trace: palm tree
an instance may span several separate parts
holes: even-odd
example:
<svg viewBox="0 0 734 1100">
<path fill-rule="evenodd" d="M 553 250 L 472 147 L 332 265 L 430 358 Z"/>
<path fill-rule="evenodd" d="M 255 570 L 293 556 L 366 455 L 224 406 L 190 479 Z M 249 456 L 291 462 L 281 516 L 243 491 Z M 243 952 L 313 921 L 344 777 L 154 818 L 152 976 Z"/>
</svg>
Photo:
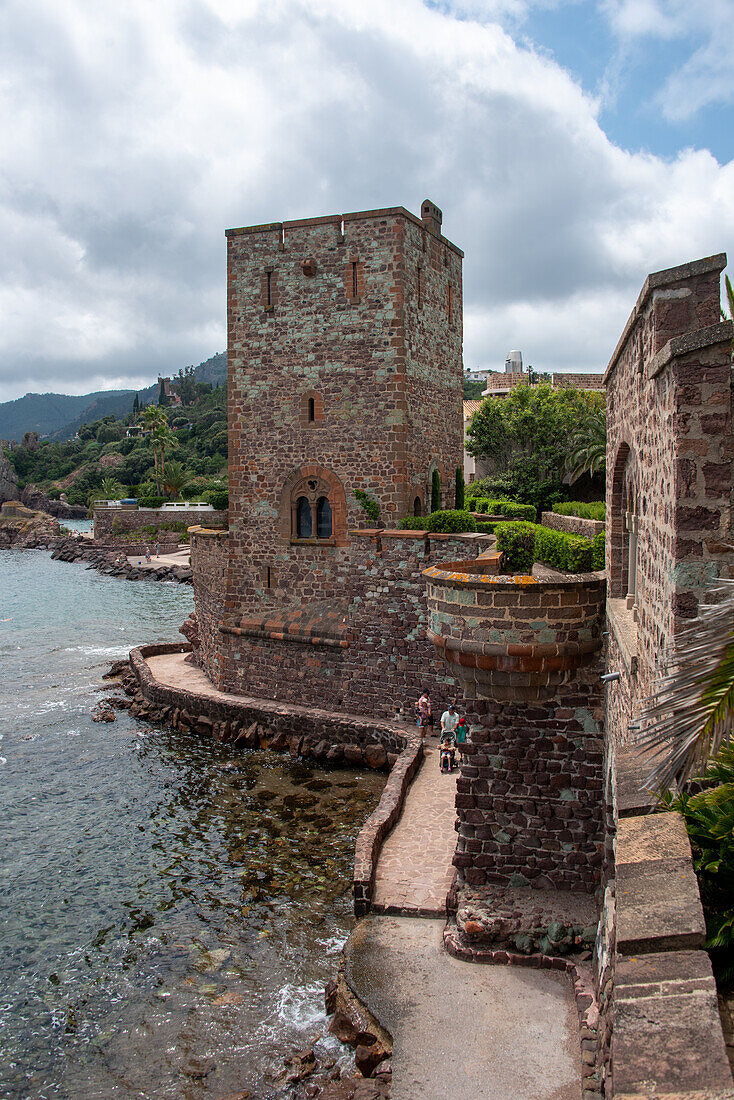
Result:
<svg viewBox="0 0 734 1100">
<path fill-rule="evenodd" d="M 734 320 L 734 289 L 728 275 L 725 275 L 725 289 L 729 311 L 729 316 L 727 316 L 723 309 L 721 311 L 721 317 L 723 321 Z"/>
<path fill-rule="evenodd" d="M 572 483 L 585 473 L 593 475 L 604 470 L 606 466 L 606 410 L 601 407 L 591 410 L 577 428 L 571 438 L 567 464 Z"/>
<path fill-rule="evenodd" d="M 590 411 L 572 436 L 566 464 L 571 485 L 585 473 L 593 475 L 606 469 L 606 413 L 604 408 L 597 408 Z"/>
<path fill-rule="evenodd" d="M 175 498 L 179 496 L 183 487 L 189 479 L 189 474 L 182 464 L 176 460 L 171 460 L 167 465 L 163 479 L 164 490 Z"/>
<path fill-rule="evenodd" d="M 649 754 L 654 766 L 644 786 L 665 791 L 676 781 L 680 787 L 692 775 L 702 775 L 710 760 L 717 755 L 724 739 L 729 740 L 734 726 L 734 581 L 721 583 L 712 595 L 721 597 L 718 603 L 701 607 L 699 617 L 678 635 L 673 651 L 665 663 L 654 693 L 645 701 L 635 725 L 638 745 Z"/>
<path fill-rule="evenodd" d="M 158 494 L 160 494 L 165 471 L 164 466 L 165 448 L 170 445 L 173 437 L 168 422 L 164 408 L 157 405 L 150 405 L 145 408 L 140 417 L 148 432 L 147 438 L 153 449 L 156 486 Z"/>
</svg>

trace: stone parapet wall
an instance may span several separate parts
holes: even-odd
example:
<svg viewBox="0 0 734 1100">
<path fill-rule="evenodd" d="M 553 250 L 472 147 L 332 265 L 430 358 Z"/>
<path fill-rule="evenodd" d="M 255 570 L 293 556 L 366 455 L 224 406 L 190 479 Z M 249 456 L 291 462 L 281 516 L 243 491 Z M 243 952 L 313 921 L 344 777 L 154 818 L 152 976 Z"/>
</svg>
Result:
<svg viewBox="0 0 734 1100">
<path fill-rule="evenodd" d="M 551 511 L 541 512 L 541 525 L 567 533 L 581 536 L 592 539 L 605 529 L 605 522 L 574 516 L 561 515 Z"/>
<path fill-rule="evenodd" d="M 466 561 L 429 567 L 426 571 L 431 638 L 461 682 L 470 730 L 457 787 L 458 843 L 454 859 L 461 885 L 521 885 L 592 892 L 599 883 L 604 854 L 602 692 L 600 659 L 605 583 L 597 574 L 541 582 L 532 577 L 502 577 L 466 572 Z"/>
<path fill-rule="evenodd" d="M 325 707 L 390 719 L 402 708 L 411 717 L 413 704 L 424 688 L 430 692 L 436 709 L 443 708 L 456 689 L 456 680 L 426 636 L 427 608 L 422 570 L 432 562 L 461 553 L 477 553 L 491 546 L 489 536 L 431 534 L 382 530 L 350 532 L 350 545 L 338 551 L 343 561 L 341 596 L 325 601 L 318 587 L 294 592 L 290 604 L 275 596 L 263 600 L 258 617 L 246 616 L 219 629 L 223 618 L 220 579 L 225 551 L 225 539 L 204 539 L 192 531 L 192 562 L 201 648 L 196 653 L 211 682 L 231 692 L 260 695 L 305 706 L 317 697 Z"/>
<path fill-rule="evenodd" d="M 224 616 L 229 545 L 229 536 L 227 531 L 218 531 L 199 526 L 190 529 L 191 565 L 195 597 L 197 629 L 197 657 L 201 666 L 207 673 L 213 684 L 220 686 L 220 657 L 222 645 L 220 626 Z"/>
<path fill-rule="evenodd" d="M 637 701 L 649 693 L 663 659 L 669 653 L 678 632 L 698 613 L 699 603 L 717 579 L 731 576 L 734 565 L 731 494 L 733 480 L 734 438 L 731 417 L 732 388 L 731 323 L 719 323 L 719 275 L 727 259 L 722 254 L 649 276 L 606 372 L 608 433 L 606 554 L 610 598 L 634 604 L 637 668 L 610 687 L 610 737 L 625 742 L 626 733 L 613 716 L 634 713 Z M 636 583 L 630 575 L 631 524 L 636 528 Z M 616 701 L 615 694 L 629 689 L 632 699 Z M 622 671 L 616 664 L 609 664 L 610 672 Z"/>
<path fill-rule="evenodd" d="M 169 509 L 106 507 L 94 507 L 94 538 L 99 539 L 118 534 L 123 534 L 139 530 L 146 526 L 152 526 L 163 533 L 166 524 L 184 524 L 188 526 L 200 524 L 210 524 L 216 526 L 227 526 L 227 511 L 191 508 L 183 509 Z"/>
</svg>

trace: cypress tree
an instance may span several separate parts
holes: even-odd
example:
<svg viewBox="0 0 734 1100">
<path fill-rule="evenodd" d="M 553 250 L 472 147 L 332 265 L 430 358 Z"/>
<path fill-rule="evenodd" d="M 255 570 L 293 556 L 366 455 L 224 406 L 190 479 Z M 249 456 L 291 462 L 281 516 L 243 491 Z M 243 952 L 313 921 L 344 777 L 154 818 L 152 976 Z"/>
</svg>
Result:
<svg viewBox="0 0 734 1100">
<path fill-rule="evenodd" d="M 465 506 L 465 485 L 463 468 L 457 465 L 455 477 L 455 508 L 458 510 L 464 510 Z"/>
<path fill-rule="evenodd" d="M 432 474 L 431 493 L 431 513 L 440 510 L 441 506 L 441 495 L 440 476 L 438 470 L 434 469 Z"/>
</svg>

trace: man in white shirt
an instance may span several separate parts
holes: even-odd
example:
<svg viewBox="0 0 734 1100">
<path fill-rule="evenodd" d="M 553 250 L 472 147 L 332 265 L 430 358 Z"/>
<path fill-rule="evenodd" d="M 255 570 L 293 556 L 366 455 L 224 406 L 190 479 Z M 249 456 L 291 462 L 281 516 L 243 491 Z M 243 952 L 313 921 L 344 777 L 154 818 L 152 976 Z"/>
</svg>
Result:
<svg viewBox="0 0 734 1100">
<path fill-rule="evenodd" d="M 440 723 L 442 734 L 449 734 L 453 735 L 451 739 L 455 741 L 455 729 L 459 722 L 459 715 L 456 710 L 455 703 L 451 701 L 447 710 L 442 713 Z"/>
</svg>

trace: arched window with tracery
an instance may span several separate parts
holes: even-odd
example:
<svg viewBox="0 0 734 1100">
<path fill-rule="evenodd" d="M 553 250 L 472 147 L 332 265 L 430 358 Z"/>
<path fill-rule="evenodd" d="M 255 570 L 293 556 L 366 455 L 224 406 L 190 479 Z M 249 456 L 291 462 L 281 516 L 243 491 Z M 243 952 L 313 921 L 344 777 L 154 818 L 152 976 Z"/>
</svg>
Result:
<svg viewBox="0 0 734 1100">
<path fill-rule="evenodd" d="M 295 517 L 295 536 L 298 538 L 311 538 L 313 529 L 313 521 L 311 504 L 307 496 L 303 495 L 297 498 Z"/>
<path fill-rule="evenodd" d="M 316 526 L 317 538 L 322 539 L 331 538 L 332 534 L 332 512 L 330 503 L 327 496 L 322 496 L 317 500 L 316 519 Z"/>
</svg>

